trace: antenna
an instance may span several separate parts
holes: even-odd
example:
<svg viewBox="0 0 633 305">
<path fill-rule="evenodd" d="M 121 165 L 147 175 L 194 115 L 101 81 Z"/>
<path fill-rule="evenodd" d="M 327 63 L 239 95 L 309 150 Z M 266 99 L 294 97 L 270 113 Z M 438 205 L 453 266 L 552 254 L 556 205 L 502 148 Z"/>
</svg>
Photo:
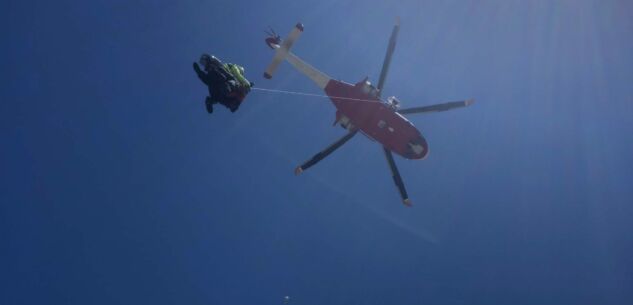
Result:
<svg viewBox="0 0 633 305">
<path fill-rule="evenodd" d="M 271 26 L 268 26 L 268 30 L 264 30 L 264 32 L 270 36 L 276 37 L 280 37 L 279 36 L 274 30 Z"/>
</svg>

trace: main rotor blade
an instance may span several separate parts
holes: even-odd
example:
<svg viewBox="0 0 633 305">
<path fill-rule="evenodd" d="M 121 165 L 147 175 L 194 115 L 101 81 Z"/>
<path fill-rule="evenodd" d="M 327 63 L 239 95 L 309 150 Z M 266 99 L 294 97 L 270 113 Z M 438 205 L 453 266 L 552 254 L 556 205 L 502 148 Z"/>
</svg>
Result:
<svg viewBox="0 0 633 305">
<path fill-rule="evenodd" d="M 398 189 L 404 204 L 411 207 L 412 204 L 409 198 L 403 182 L 398 169 L 393 158 L 391 151 L 383 147 L 384 152 L 391 171 L 394 182 Z"/>
<path fill-rule="evenodd" d="M 428 112 L 438 112 L 445 111 L 457 108 L 464 107 L 468 106 L 474 103 L 474 99 L 468 99 L 470 100 L 449 102 L 445 103 L 419 107 L 409 108 L 396 111 L 401 114 L 425 113 Z"/>
<path fill-rule="evenodd" d="M 357 133 L 357 130 L 352 130 L 346 135 L 329 146 L 324 150 L 316 154 L 312 158 L 296 168 L 295 171 L 295 175 L 298 175 L 323 159 L 333 152 L 349 140 Z"/>
<path fill-rule="evenodd" d="M 392 56 L 394 52 L 397 40 L 400 24 L 399 18 L 396 18 L 396 23 L 394 26 L 389 42 L 386 55 L 384 59 L 382 68 L 377 86 L 378 91 L 378 95 L 380 96 L 389 68 L 391 62 Z"/>
</svg>

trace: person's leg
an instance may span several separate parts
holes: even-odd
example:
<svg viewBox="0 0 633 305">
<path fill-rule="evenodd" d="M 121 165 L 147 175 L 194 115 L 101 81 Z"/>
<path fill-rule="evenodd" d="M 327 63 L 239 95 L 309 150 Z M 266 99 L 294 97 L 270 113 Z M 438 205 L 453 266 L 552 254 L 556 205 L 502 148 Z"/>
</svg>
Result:
<svg viewBox="0 0 633 305">
<path fill-rule="evenodd" d="M 207 96 L 205 100 L 205 104 L 207 112 L 211 114 L 212 112 L 213 114 L 213 102 L 211 98 L 212 97 Z"/>
<path fill-rule="evenodd" d="M 211 113 L 213 112 L 213 104 L 215 104 L 220 103 L 218 102 L 222 100 L 222 94 L 219 92 L 217 92 L 220 87 L 216 86 L 208 86 L 209 96 L 208 95 L 205 101 L 205 104 L 208 112 Z"/>
<path fill-rule="evenodd" d="M 220 104 L 229 109 L 230 109 L 230 106 L 228 102 L 224 100 L 222 100 L 218 102 Z"/>
<path fill-rule="evenodd" d="M 239 108 L 240 104 L 237 100 L 233 100 L 228 103 L 228 108 L 229 108 L 231 112 L 235 112 Z"/>
</svg>

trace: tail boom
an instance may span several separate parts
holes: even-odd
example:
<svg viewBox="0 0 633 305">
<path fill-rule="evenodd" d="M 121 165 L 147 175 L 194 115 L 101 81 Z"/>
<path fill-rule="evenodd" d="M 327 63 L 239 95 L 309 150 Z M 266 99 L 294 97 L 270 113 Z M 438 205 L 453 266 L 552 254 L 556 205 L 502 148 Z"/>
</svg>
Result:
<svg viewBox="0 0 633 305">
<path fill-rule="evenodd" d="M 275 54 L 271 62 L 264 73 L 264 77 L 267 79 L 271 79 L 278 67 L 284 60 L 287 61 L 299 71 L 316 83 L 319 88 L 324 89 L 331 78 L 324 73 L 318 70 L 295 55 L 290 50 L 295 41 L 299 38 L 304 29 L 302 23 L 297 23 L 283 43 L 278 37 L 274 38 L 269 37 L 266 41 L 269 47 L 273 48 L 275 50 Z"/>
</svg>

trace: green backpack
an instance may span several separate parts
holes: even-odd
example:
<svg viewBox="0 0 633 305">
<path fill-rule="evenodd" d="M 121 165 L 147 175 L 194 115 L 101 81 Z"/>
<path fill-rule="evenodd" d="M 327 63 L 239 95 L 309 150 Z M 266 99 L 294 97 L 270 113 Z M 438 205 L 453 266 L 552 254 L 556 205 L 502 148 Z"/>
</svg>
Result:
<svg viewBox="0 0 633 305">
<path fill-rule="evenodd" d="M 250 81 L 247 80 L 244 76 L 244 68 L 238 65 L 230 63 L 226 63 L 228 64 L 225 64 L 225 68 L 236 78 L 242 87 L 246 89 L 246 90 L 250 90 L 251 84 L 250 86 Z"/>
</svg>

